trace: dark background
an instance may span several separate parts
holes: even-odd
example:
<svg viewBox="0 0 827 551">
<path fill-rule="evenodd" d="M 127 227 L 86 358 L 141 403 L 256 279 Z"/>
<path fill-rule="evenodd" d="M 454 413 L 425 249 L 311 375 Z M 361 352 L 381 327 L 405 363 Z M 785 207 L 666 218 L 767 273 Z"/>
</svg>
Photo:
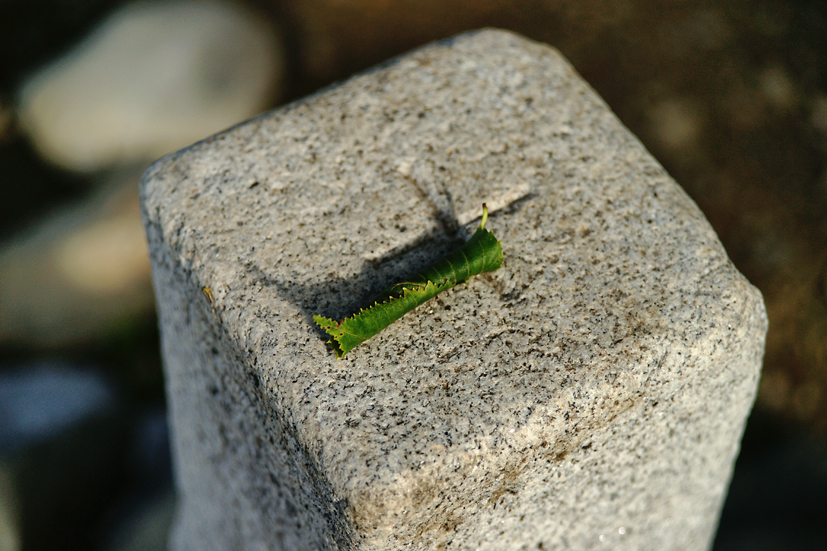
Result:
<svg viewBox="0 0 827 551">
<path fill-rule="evenodd" d="M 250 0 L 243 4 L 280 32 L 286 69 L 268 106 L 275 107 L 429 41 L 483 26 L 505 27 L 558 48 L 701 207 L 738 267 L 764 295 L 770 322 L 762 382 L 748 425 L 714 548 L 718 550 L 823 549 L 827 538 L 827 213 L 827 3 L 820 1 L 712 0 L 708 1 L 620 0 L 551 1 L 462 0 Z M 91 301 L 73 297 L 71 288 L 51 285 L 45 263 L 39 280 L 4 297 L 0 309 L 23 311 L 14 330 L 0 328 L 0 548 L 45 549 L 163 549 L 174 503 L 157 332 L 148 279 L 142 275 L 117 296 Z M 41 248 L 25 252 L 26 236 L 72 208 L 94 210 L 100 189 L 118 175 L 129 174 L 137 193 L 137 176 L 151 159 L 140 160 L 132 167 L 108 166 L 85 172 L 69 171 L 43 158 L 18 122 L 18 90 L 31 75 L 69 50 L 124 2 L 109 0 L 2 0 L 0 10 L 0 252 L 17 247 L 36 268 Z M 36 304 L 39 316 L 26 317 L 26 306 Z"/>
</svg>

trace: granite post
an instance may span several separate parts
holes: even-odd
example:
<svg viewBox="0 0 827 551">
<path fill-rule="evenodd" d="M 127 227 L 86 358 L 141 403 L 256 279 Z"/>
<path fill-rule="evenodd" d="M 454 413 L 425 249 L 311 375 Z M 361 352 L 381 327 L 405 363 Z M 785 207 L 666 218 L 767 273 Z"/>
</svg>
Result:
<svg viewBox="0 0 827 551">
<path fill-rule="evenodd" d="M 767 322 L 761 296 L 733 266 L 708 222 L 692 201 L 555 50 L 507 32 L 487 29 L 430 45 L 312 96 L 256 118 L 156 162 L 143 176 L 141 199 L 152 259 L 170 406 L 179 513 L 171 545 L 174 550 L 282 549 L 289 550 L 519 550 L 524 549 L 699 550 L 709 548 L 759 377 Z M 491 212 L 487 225 L 503 243 L 504 267 L 443 293 L 337 361 L 311 317 L 315 313 L 338 319 L 366 305 L 373 294 L 447 252 L 475 229 L 483 201 Z"/>
</svg>

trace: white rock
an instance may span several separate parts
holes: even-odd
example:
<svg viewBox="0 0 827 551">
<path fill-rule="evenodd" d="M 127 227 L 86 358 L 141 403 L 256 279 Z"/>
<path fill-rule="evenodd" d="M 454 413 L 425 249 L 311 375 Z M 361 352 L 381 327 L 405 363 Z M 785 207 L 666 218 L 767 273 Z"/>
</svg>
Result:
<svg viewBox="0 0 827 551">
<path fill-rule="evenodd" d="M 266 22 L 233 3 L 216 0 L 197 1 L 143 2 L 131 4 L 115 12 L 72 51 L 30 78 L 20 89 L 19 121 L 40 152 L 52 162 L 74 170 L 94 170 L 117 163 L 156 158 L 244 120 L 276 102 L 283 72 L 283 53 L 276 33 Z"/>
<path fill-rule="evenodd" d="M 65 207 L 37 225 L 22 232 L 0 246 L 0 343 L 30 346 L 62 346 L 95 338 L 110 331 L 124 320 L 134 319 L 152 310 L 152 300 L 146 244 L 137 201 L 136 186 L 140 172 L 133 168 L 115 172 L 97 186 L 101 189 L 86 201 Z"/>
<path fill-rule="evenodd" d="M 45 362 L 4 371 L 0 376 L 0 400 L 5 405 L 0 411 L 0 420 L 4 429 L 0 436 L 0 450 L 13 450 L 56 436 L 85 420 L 112 409 L 117 402 L 114 390 L 100 374 L 90 370 L 80 370 L 67 365 Z"/>
</svg>

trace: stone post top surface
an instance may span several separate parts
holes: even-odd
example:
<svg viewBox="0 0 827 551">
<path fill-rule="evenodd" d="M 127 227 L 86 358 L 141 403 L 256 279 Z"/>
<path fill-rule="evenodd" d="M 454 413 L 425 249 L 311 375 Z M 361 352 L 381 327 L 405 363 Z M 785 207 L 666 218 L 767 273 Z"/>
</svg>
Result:
<svg viewBox="0 0 827 551">
<path fill-rule="evenodd" d="M 626 411 L 636 410 L 638 424 L 658 411 L 675 416 L 678 430 L 683 409 L 698 406 L 681 399 L 684 390 L 716 381 L 756 378 L 766 321 L 760 294 L 736 271 L 700 210 L 554 49 L 503 31 L 484 30 L 436 43 L 161 159 L 146 172 L 141 189 L 144 217 L 156 262 L 162 255 L 181 265 L 194 291 L 210 290 L 194 307 L 210 309 L 217 329 L 231 337 L 235 349 L 275 411 L 293 424 L 310 457 L 327 472 L 332 490 L 358 510 L 357 524 L 369 531 L 383 517 L 396 517 L 401 525 L 427 530 L 429 522 L 450 523 L 443 515 L 430 520 L 445 487 L 460 488 L 457 507 L 490 506 L 490 500 L 509 491 L 530 456 L 560 460 Z M 486 226 L 503 242 L 503 268 L 443 293 L 338 360 L 311 319 L 315 313 L 338 319 L 367 305 L 372 295 L 443 255 L 474 230 L 484 201 L 492 212 Z M 756 360 L 735 366 L 721 359 L 734 354 Z M 709 391 L 726 397 L 727 384 Z"/>
</svg>

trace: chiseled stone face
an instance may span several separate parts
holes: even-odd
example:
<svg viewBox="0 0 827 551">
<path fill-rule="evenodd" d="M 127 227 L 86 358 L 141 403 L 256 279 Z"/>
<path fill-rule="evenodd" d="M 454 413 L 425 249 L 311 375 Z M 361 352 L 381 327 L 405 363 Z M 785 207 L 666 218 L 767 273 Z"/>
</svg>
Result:
<svg viewBox="0 0 827 551">
<path fill-rule="evenodd" d="M 151 249 L 167 373 L 181 509 L 173 549 L 703 549 L 709 546 L 759 375 L 766 321 L 761 295 L 735 270 L 702 213 L 555 50 L 506 32 L 487 30 L 431 45 L 313 96 L 277 110 L 159 161 L 145 175 L 142 187 L 143 212 Z M 445 292 L 338 360 L 311 319 L 315 313 L 338 319 L 366 305 L 371 295 L 436 259 L 472 232 L 484 201 L 492 212 L 486 226 L 503 242 L 503 268 Z"/>
</svg>

